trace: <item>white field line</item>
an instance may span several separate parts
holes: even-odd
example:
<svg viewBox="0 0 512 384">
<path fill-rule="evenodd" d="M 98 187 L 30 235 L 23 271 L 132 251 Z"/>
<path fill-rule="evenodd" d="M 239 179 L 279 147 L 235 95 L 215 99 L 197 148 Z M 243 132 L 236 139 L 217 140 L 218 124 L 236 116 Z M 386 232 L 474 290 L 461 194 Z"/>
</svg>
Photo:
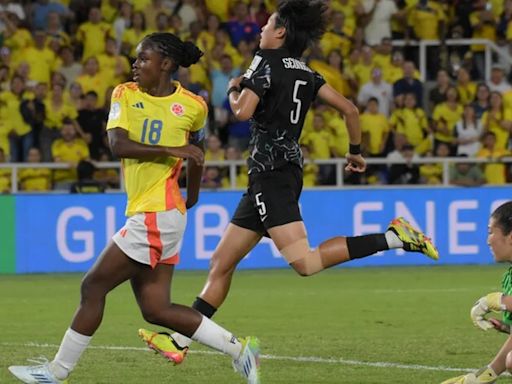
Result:
<svg viewBox="0 0 512 384">
<path fill-rule="evenodd" d="M 340 358 L 326 358 L 311 356 L 288 356 L 268 355 L 264 354 L 259 357 L 268 360 L 286 361 L 325 364 L 333 364 L 370 367 L 383 368 L 410 369 L 414 370 L 467 372 L 477 370 L 477 368 L 461 368 L 442 366 L 431 366 L 415 364 L 407 364 L 388 362 L 371 362 L 348 359 Z M 88 347 L 88 349 L 101 350 L 120 350 L 133 351 L 152 352 L 147 348 L 139 347 L 117 346 L 104 346 L 94 345 Z M 60 345 L 43 343 L 18 343 L 0 342 L 0 346 L 28 347 L 45 348 L 52 348 L 57 349 Z M 208 355 L 223 355 L 219 352 L 195 350 L 192 350 L 188 353 Z"/>
</svg>

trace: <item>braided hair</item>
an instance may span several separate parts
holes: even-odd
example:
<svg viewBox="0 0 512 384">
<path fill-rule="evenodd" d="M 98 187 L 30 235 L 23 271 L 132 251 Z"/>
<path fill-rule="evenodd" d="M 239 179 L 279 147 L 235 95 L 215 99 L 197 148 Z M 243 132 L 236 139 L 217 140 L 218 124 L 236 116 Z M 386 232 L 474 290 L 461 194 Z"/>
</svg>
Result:
<svg viewBox="0 0 512 384">
<path fill-rule="evenodd" d="M 188 67 L 198 62 L 203 55 L 203 52 L 194 44 L 188 41 L 183 41 L 178 37 L 171 33 L 165 32 L 155 32 L 146 36 L 141 43 L 152 48 L 152 49 L 160 54 L 164 57 L 169 58 L 176 64 L 172 71 L 175 72 L 179 66 Z"/>
<path fill-rule="evenodd" d="M 283 0 L 278 4 L 276 23 L 276 28 L 283 27 L 286 29 L 286 33 L 284 45 L 293 56 L 300 57 L 307 48 L 322 37 L 326 29 L 327 22 L 326 13 L 328 9 L 326 3 L 322 0 Z"/>
</svg>

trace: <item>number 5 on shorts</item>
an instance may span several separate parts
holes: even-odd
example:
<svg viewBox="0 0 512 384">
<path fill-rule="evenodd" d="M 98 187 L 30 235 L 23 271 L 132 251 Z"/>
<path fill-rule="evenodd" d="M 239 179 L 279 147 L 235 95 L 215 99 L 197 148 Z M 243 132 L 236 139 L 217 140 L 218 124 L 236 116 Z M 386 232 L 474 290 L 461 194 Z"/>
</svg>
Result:
<svg viewBox="0 0 512 384">
<path fill-rule="evenodd" d="M 260 193 L 255 194 L 256 205 L 258 206 L 258 213 L 262 216 L 266 215 L 267 212 L 266 207 L 264 202 L 260 200 L 260 198 L 262 195 L 261 191 Z"/>
</svg>

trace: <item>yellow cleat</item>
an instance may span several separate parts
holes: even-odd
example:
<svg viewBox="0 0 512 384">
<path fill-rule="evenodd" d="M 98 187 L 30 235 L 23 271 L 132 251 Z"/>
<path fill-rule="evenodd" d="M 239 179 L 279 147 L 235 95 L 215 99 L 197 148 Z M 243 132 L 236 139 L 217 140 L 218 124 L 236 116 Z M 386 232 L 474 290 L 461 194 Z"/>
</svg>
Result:
<svg viewBox="0 0 512 384">
<path fill-rule="evenodd" d="M 406 220 L 402 217 L 400 217 L 395 219 L 389 224 L 388 229 L 396 234 L 403 243 L 403 250 L 411 252 L 419 252 L 424 254 L 430 258 L 437 260 L 439 259 L 439 253 L 429 237 L 419 230 L 415 228 Z"/>
<path fill-rule="evenodd" d="M 445 381 L 440 384 L 490 384 L 495 383 L 498 377 L 490 367 L 484 367 L 477 371 L 465 375 L 452 378 Z"/>
<path fill-rule="evenodd" d="M 147 345 L 151 349 L 158 353 L 168 360 L 172 362 L 176 365 L 182 363 L 188 351 L 188 347 L 182 348 L 178 346 L 169 334 L 164 332 L 160 333 L 155 332 L 144 329 L 139 329 L 138 334 Z"/>
</svg>

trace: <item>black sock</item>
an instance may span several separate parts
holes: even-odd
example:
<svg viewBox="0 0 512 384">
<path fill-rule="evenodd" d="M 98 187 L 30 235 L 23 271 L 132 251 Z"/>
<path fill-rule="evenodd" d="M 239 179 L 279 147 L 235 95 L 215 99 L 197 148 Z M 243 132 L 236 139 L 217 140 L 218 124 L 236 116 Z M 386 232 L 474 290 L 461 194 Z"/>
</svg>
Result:
<svg viewBox="0 0 512 384">
<path fill-rule="evenodd" d="M 386 239 L 384 234 L 369 234 L 371 235 L 366 235 L 346 238 L 348 251 L 350 259 L 356 259 L 361 258 L 372 255 L 380 251 L 387 250 L 389 249 Z"/>
<path fill-rule="evenodd" d="M 217 310 L 217 309 L 201 298 L 199 297 L 198 296 L 191 307 L 195 309 L 205 316 L 209 318 L 213 317 L 213 316 Z"/>
</svg>

